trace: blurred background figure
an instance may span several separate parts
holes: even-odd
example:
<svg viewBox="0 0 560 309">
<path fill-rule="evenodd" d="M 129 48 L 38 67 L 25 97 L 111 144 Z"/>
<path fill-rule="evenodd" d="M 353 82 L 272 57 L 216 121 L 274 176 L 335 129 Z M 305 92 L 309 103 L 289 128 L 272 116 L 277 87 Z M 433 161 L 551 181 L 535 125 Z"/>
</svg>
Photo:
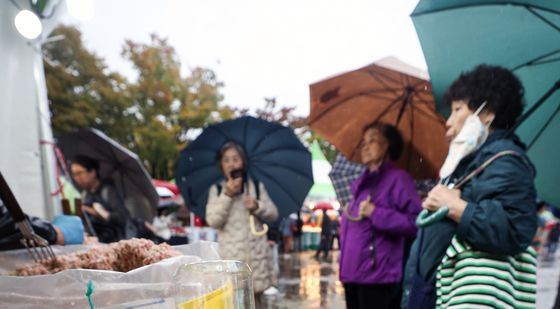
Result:
<svg viewBox="0 0 560 309">
<path fill-rule="evenodd" d="M 288 256 L 288 255 L 292 250 L 292 224 L 294 220 L 293 220 L 288 216 L 282 220 L 280 225 L 282 236 L 282 240 L 283 250 L 284 256 Z"/>
<path fill-rule="evenodd" d="M 332 227 L 331 220 L 327 213 L 327 209 L 324 208 L 322 214 L 320 226 L 321 226 L 321 236 L 320 243 L 315 255 L 315 258 L 318 259 L 320 258 L 320 254 L 323 253 L 323 258 L 326 259 L 328 258 L 330 250 L 331 239 L 332 233 Z"/>
<path fill-rule="evenodd" d="M 341 221 L 340 215 L 339 217 L 337 212 L 334 219 L 331 222 L 331 239 L 329 247 L 332 250 L 334 250 L 334 244 L 335 240 L 337 241 L 337 245 L 336 247 L 339 251 L 340 249 L 340 219 Z"/>
<path fill-rule="evenodd" d="M 303 221 L 301 217 L 301 213 L 299 210 L 296 214 L 296 217 L 294 223 L 293 221 L 291 227 L 292 225 L 293 247 L 293 251 L 296 252 L 302 252 L 302 247 L 303 225 Z"/>
<path fill-rule="evenodd" d="M 108 180 L 101 180 L 99 177 L 99 162 L 87 156 L 79 155 L 72 160 L 71 167 L 71 173 L 75 182 L 82 191 L 82 210 L 90 215 L 93 227 L 100 242 L 108 243 L 117 241 L 127 238 L 127 229 L 131 224 L 131 219 L 121 197 L 112 182 Z"/>
<path fill-rule="evenodd" d="M 559 220 L 554 215 L 550 206 L 545 201 L 539 200 L 537 203 L 538 227 L 537 232 L 533 241 L 533 246 L 537 252 L 541 255 L 544 260 L 550 261 L 554 260 L 554 254 L 555 254 L 560 236 Z"/>
</svg>

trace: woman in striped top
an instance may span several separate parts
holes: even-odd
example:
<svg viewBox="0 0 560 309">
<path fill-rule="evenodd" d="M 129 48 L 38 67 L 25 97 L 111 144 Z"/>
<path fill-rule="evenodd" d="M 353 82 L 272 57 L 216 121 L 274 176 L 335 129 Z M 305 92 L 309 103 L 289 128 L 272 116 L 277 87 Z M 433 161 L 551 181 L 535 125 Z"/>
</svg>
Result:
<svg viewBox="0 0 560 309">
<path fill-rule="evenodd" d="M 420 229 L 407 266 L 407 275 L 409 279 L 402 302 L 405 308 L 432 308 L 437 307 L 490 308 L 519 308 L 517 298 L 510 295 L 519 292 L 510 286 L 490 291 L 483 288 L 467 287 L 468 293 L 446 297 L 443 304 L 436 294 L 436 274 L 440 269 L 440 280 L 442 267 L 445 275 L 447 259 L 467 249 L 490 255 L 493 259 L 505 261 L 526 251 L 532 240 L 537 227 L 536 206 L 536 192 L 534 184 L 534 169 L 525 153 L 525 147 L 515 135 L 508 132 L 522 112 L 524 103 L 524 89 L 518 78 L 509 70 L 497 66 L 481 65 L 473 70 L 462 74 L 448 89 L 444 99 L 451 107 L 451 114 L 447 122 L 447 138 L 453 140 L 461 131 L 468 117 L 474 114 L 480 121 L 485 134 L 481 134 L 478 147 L 468 155 L 462 158 L 446 181 L 453 184 L 481 166 L 490 158 L 505 152 L 516 154 L 500 156 L 458 190 L 441 185 L 434 187 L 421 206 L 433 212 L 444 206 L 448 208 L 447 217 L 437 223 Z M 467 244 L 468 248 L 461 245 L 451 246 L 452 240 Z"/>
</svg>

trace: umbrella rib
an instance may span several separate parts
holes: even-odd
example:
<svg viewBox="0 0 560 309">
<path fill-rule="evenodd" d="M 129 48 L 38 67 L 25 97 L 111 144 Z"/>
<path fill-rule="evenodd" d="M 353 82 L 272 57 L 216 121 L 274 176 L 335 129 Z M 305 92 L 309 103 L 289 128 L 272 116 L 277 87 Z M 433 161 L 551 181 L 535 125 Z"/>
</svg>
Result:
<svg viewBox="0 0 560 309">
<path fill-rule="evenodd" d="M 282 148 L 277 148 L 269 149 L 265 151 L 261 152 L 254 152 L 250 155 L 248 159 L 249 161 L 258 160 L 258 157 L 260 157 L 263 155 L 269 154 L 276 151 L 285 150 L 292 150 L 301 152 L 303 150 L 308 151 L 303 147 L 300 148 L 296 147 L 284 147 Z"/>
<path fill-rule="evenodd" d="M 549 126 L 552 121 L 560 111 L 560 105 L 559 103 L 555 111 L 551 115 L 545 124 L 539 131 L 535 136 L 527 148 L 528 149 L 530 149 L 540 137 L 544 132 L 547 127 Z"/>
<path fill-rule="evenodd" d="M 361 96 L 359 95 L 375 98 L 387 100 L 390 100 L 394 97 L 387 97 L 383 96 L 375 95 L 375 93 L 371 92 L 366 92 L 359 94 L 356 96 Z"/>
<path fill-rule="evenodd" d="M 230 140 L 229 136 L 224 132 L 221 129 L 218 125 L 212 125 L 214 126 L 207 127 L 206 130 L 211 129 L 215 130 L 216 131 L 221 135 L 227 140 Z"/>
<path fill-rule="evenodd" d="M 391 98 L 389 97 L 378 96 L 372 95 L 372 94 L 380 90 L 372 90 L 374 91 L 361 92 L 357 94 L 347 97 L 333 104 L 331 104 L 312 119 L 309 120 L 309 124 L 311 124 L 317 121 L 324 116 L 333 109 L 346 102 L 356 97 L 361 96 L 371 96 L 369 97 L 384 99 L 388 100 Z M 390 89 L 389 92 L 393 92 Z"/>
<path fill-rule="evenodd" d="M 94 144 L 98 144 L 95 140 L 96 139 L 98 139 L 106 142 L 108 142 L 104 139 L 94 131 L 90 129 L 90 130 L 83 132 L 89 134 L 85 136 L 81 136 L 84 134 L 76 133 L 75 132 L 74 137 L 79 140 L 80 140 L 80 142 L 86 145 Z M 106 149 L 108 147 L 95 147 L 95 149 L 104 155 L 112 158 L 115 159 L 116 157 L 110 148 Z M 101 161 L 105 161 L 110 162 L 109 160 L 98 160 Z M 91 141 L 90 139 L 95 139 L 93 140 L 95 141 Z M 85 140 L 89 141 L 87 142 L 83 141 Z"/>
<path fill-rule="evenodd" d="M 277 186 L 279 188 L 284 192 L 285 192 L 288 197 L 295 203 L 293 204 L 298 204 L 298 200 L 297 202 L 294 197 L 286 190 L 282 187 L 278 181 L 277 182 L 273 176 L 268 173 L 267 173 L 258 167 L 253 167 L 260 170 L 262 174 L 266 175 L 270 181 L 274 182 Z"/>
<path fill-rule="evenodd" d="M 379 72 L 367 71 L 369 75 L 380 83 L 387 89 L 394 89 L 388 85 L 386 82 L 377 75 L 380 75 L 385 78 L 394 82 L 395 83 L 399 83 L 399 82 Z M 400 94 L 398 92 L 393 90 L 393 94 L 398 95 Z"/>
<path fill-rule="evenodd" d="M 247 152 L 250 153 L 255 149 L 257 149 L 264 140 L 271 135 L 283 129 L 288 129 L 288 130 L 290 129 L 281 125 L 277 125 L 279 126 L 273 130 L 262 135 L 253 148 L 251 152 Z M 248 149 L 247 151 L 249 151 Z"/>
<path fill-rule="evenodd" d="M 416 99 L 423 103 L 429 106 L 433 104 L 433 102 L 427 101 L 420 97 L 421 96 L 417 93 L 415 93 L 412 95 L 418 98 Z"/>
<path fill-rule="evenodd" d="M 401 107 L 397 104 L 395 104 L 405 98 L 403 97 L 405 96 L 399 96 L 399 97 L 392 101 L 386 109 L 381 112 L 378 116 L 372 123 L 377 121 L 382 117 L 388 113 L 391 109 L 397 107 Z"/>
<path fill-rule="evenodd" d="M 448 11 L 473 7 L 484 6 L 503 5 L 504 3 L 500 1 L 496 1 L 495 3 L 486 3 L 482 4 L 478 3 L 459 5 L 457 5 L 450 7 L 429 10 L 419 13 L 413 13 L 409 16 L 416 17 L 424 15 L 446 11 Z M 507 5 L 525 7 L 525 8 L 529 7 L 533 7 L 541 10 L 556 14 L 560 14 L 560 11 L 555 10 L 537 5 L 527 5 L 526 3 L 515 1 L 508 1 Z"/>
<path fill-rule="evenodd" d="M 394 83 L 399 84 L 400 82 L 400 81 L 393 78 L 387 74 L 383 73 L 385 72 L 373 71 L 369 71 L 368 69 L 368 73 L 373 76 L 373 75 L 380 76 Z M 399 74 L 403 74 L 397 71 L 392 71 Z"/>
<path fill-rule="evenodd" d="M 559 27 L 545 17 L 540 14 L 537 12 L 531 7 L 527 6 L 526 9 L 538 18 L 542 20 L 543 22 L 547 24 L 554 29 L 559 32 L 560 32 L 560 27 Z"/>
<path fill-rule="evenodd" d="M 535 65 L 539 65 L 551 63 L 555 62 L 560 61 L 560 57 L 556 57 L 558 58 L 553 58 L 548 60 L 538 61 L 533 64 Z"/>
<path fill-rule="evenodd" d="M 309 176 L 302 173 L 298 170 L 288 167 L 287 166 L 274 163 L 270 163 L 256 160 L 255 162 L 261 162 L 260 166 L 261 165 L 265 165 L 271 167 L 279 167 L 285 170 L 287 170 L 292 172 L 295 174 L 300 175 L 308 179 L 310 179 L 306 176 Z M 262 170 L 260 167 L 253 165 L 251 165 L 255 168 L 258 168 Z M 312 180 L 311 178 L 310 180 Z"/>
<path fill-rule="evenodd" d="M 246 144 L 247 138 L 248 125 L 249 121 L 248 119 L 251 119 L 247 117 L 247 121 L 245 121 L 243 131 L 244 129 L 243 136 L 243 144 Z M 246 149 L 245 151 L 247 151 Z"/>
<path fill-rule="evenodd" d="M 515 71 L 525 66 L 530 66 L 534 64 L 540 64 L 539 61 L 543 59 L 558 53 L 560 53 L 560 49 L 559 49 L 548 53 L 535 58 L 528 61 L 517 66 L 512 69 L 512 71 Z"/>
<path fill-rule="evenodd" d="M 425 111 L 416 106 L 413 105 L 415 104 L 412 104 L 413 108 L 417 111 L 421 113 L 425 116 L 434 120 L 435 120 L 440 123 L 442 122 L 442 120 L 436 116 Z"/>
</svg>

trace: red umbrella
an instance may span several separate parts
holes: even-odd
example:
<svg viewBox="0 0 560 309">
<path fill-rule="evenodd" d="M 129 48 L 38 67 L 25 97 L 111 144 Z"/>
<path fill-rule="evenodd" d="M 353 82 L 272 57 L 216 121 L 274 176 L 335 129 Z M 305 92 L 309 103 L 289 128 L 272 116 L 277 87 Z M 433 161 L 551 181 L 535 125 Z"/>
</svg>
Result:
<svg viewBox="0 0 560 309">
<path fill-rule="evenodd" d="M 178 187 L 174 184 L 163 180 L 153 179 L 154 186 L 157 188 L 165 188 L 172 192 L 173 193 L 174 197 L 178 195 L 179 195 L 179 191 Z M 162 197 L 161 194 L 160 197 Z"/>
<path fill-rule="evenodd" d="M 334 209 L 332 205 L 330 203 L 326 202 L 319 202 L 321 203 L 317 203 L 313 209 L 314 211 L 317 210 L 332 210 Z"/>
</svg>

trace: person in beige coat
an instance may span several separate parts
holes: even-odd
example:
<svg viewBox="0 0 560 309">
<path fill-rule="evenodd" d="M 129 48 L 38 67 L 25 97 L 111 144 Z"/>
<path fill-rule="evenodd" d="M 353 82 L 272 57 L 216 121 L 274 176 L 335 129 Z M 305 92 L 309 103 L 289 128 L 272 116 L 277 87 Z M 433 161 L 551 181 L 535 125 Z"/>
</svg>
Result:
<svg viewBox="0 0 560 309">
<path fill-rule="evenodd" d="M 262 221 L 275 221 L 278 216 L 278 210 L 269 197 L 264 186 L 245 177 L 236 177 L 236 171 L 232 176 L 232 171 L 244 170 L 247 165 L 245 153 L 241 146 L 232 142 L 226 142 L 218 154 L 218 160 L 220 168 L 226 177 L 226 180 L 210 188 L 206 212 L 206 223 L 218 231 L 219 250 L 222 258 L 243 261 L 249 264 L 253 272 L 253 286 L 258 303 L 261 292 L 276 284 L 276 275 L 272 263 L 270 247 L 268 246 L 266 234 L 267 226 Z M 259 186 L 258 194 L 255 185 Z M 259 195 L 259 201 L 255 198 Z"/>
</svg>

